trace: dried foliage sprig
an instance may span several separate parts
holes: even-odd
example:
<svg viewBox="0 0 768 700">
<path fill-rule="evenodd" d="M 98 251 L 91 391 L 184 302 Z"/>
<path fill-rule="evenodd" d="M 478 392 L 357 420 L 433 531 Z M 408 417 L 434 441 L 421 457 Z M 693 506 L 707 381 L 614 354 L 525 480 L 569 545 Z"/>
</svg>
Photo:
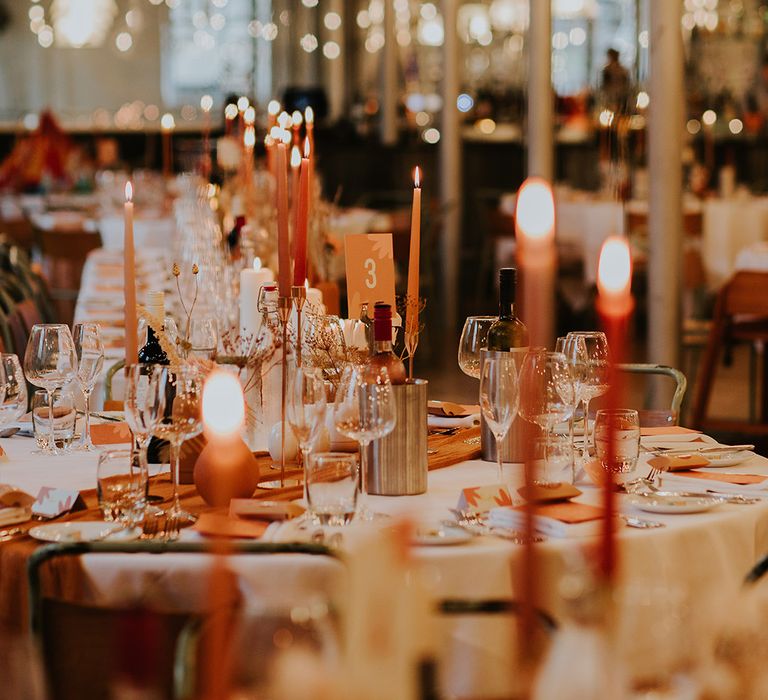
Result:
<svg viewBox="0 0 768 700">
<path fill-rule="evenodd" d="M 143 306 L 137 304 L 137 311 L 139 318 L 144 320 L 153 330 L 163 350 L 166 354 L 172 368 L 177 368 L 183 364 L 183 360 L 177 351 L 176 345 L 169 337 L 164 328 L 164 319 L 152 314 Z"/>
<path fill-rule="evenodd" d="M 396 308 L 398 313 L 402 319 L 402 328 L 398 336 L 395 346 L 395 351 L 401 360 L 412 359 L 418 346 L 419 338 L 424 326 L 421 322 L 421 315 L 426 306 L 427 300 L 423 297 L 419 297 L 415 303 L 413 298 L 407 295 L 396 295 Z M 407 318 L 408 308 L 411 303 L 416 310 L 418 321 L 415 332 L 408 333 L 407 326 Z"/>
<path fill-rule="evenodd" d="M 172 273 L 176 281 L 176 285 L 179 301 L 186 317 L 184 335 L 177 340 L 185 357 L 191 349 L 190 337 L 191 321 L 195 306 L 198 298 L 199 288 L 198 278 L 199 268 L 197 264 L 193 263 L 191 270 L 194 280 L 194 293 L 192 301 L 188 309 L 180 285 L 181 268 L 175 261 L 172 268 Z"/>
</svg>

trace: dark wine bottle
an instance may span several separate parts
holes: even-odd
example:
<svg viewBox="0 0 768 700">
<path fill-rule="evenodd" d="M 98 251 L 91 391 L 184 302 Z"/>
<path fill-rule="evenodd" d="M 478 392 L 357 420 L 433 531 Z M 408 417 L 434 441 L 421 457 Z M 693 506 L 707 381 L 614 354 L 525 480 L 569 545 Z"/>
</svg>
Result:
<svg viewBox="0 0 768 700">
<path fill-rule="evenodd" d="M 374 313 L 373 330 L 374 334 L 373 351 L 368 363 L 371 368 L 382 367 L 387 369 L 392 385 L 404 384 L 406 380 L 406 372 L 404 364 L 394 353 L 392 347 L 392 305 L 381 302 L 377 302 L 374 306 Z"/>
<path fill-rule="evenodd" d="M 239 196 L 235 195 L 232 199 L 231 213 L 234 218 L 234 225 L 227 235 L 227 243 L 230 251 L 237 249 L 240 244 L 241 232 L 246 223 L 246 217 L 242 202 Z"/>
<path fill-rule="evenodd" d="M 517 279 L 517 272 L 515 268 L 502 268 L 499 273 L 499 318 L 491 326 L 488 331 L 487 342 L 487 349 L 493 351 L 509 351 L 514 349 L 527 347 L 529 343 L 528 328 L 515 316 L 515 306 Z"/>
<path fill-rule="evenodd" d="M 148 323 L 147 328 L 147 339 L 145 345 L 139 350 L 138 357 L 140 363 L 147 364 L 169 365 L 169 359 L 166 353 L 163 349 L 154 330 Z M 164 307 L 164 292 L 160 291 L 151 291 L 148 295 L 147 311 L 153 316 L 160 319 L 164 319 L 165 310 Z"/>
</svg>

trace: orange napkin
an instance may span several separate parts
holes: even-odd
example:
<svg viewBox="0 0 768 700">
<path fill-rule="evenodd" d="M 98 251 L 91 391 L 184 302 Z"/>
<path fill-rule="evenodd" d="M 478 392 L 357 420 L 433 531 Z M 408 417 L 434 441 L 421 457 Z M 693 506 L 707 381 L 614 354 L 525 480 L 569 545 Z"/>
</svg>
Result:
<svg viewBox="0 0 768 700">
<path fill-rule="evenodd" d="M 122 423 L 111 422 L 107 423 L 91 424 L 91 436 L 92 442 L 96 445 L 110 445 L 131 443 L 132 435 L 129 427 L 127 423 Z"/>
<path fill-rule="evenodd" d="M 605 513 L 604 509 L 586 504 L 570 501 L 560 502 L 536 505 L 535 510 L 535 515 L 555 519 L 567 524 L 574 524 L 596 520 L 603 518 Z M 514 509 L 524 511 L 526 506 L 519 506 Z"/>
<path fill-rule="evenodd" d="M 237 538 L 260 538 L 265 532 L 269 523 L 262 521 L 232 518 L 227 515 L 218 513 L 202 513 L 192 529 L 197 531 L 206 536 Z"/>
<path fill-rule="evenodd" d="M 690 477 L 709 480 L 738 485 L 760 484 L 768 479 L 765 475 L 725 473 L 703 472 L 695 471 L 679 471 L 678 474 L 682 476 Z"/>
<path fill-rule="evenodd" d="M 583 493 L 570 483 L 556 483 L 555 484 L 524 486 L 519 488 L 518 492 L 525 500 L 539 504 L 565 501 L 577 497 Z"/>
<path fill-rule="evenodd" d="M 679 435 L 692 434 L 698 434 L 702 432 L 700 431 L 680 426 L 661 426 L 657 427 L 641 427 L 640 432 L 641 436 Z"/>
<path fill-rule="evenodd" d="M 693 455 L 661 456 L 655 457 L 648 460 L 649 465 L 660 471 L 672 471 L 676 472 L 709 466 L 710 461 L 701 455 Z"/>
</svg>

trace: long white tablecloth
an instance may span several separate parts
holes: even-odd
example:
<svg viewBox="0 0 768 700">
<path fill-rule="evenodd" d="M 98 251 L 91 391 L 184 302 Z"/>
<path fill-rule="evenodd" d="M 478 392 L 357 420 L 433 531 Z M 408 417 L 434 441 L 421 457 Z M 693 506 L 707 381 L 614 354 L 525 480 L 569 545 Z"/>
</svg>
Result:
<svg viewBox="0 0 768 700">
<path fill-rule="evenodd" d="M 711 609 L 705 603 L 714 593 L 733 600 L 747 571 L 768 548 L 768 498 L 753 506 L 723 505 L 708 513 L 670 516 L 641 514 L 623 495 L 618 497 L 623 511 L 665 523 L 665 528 L 646 530 L 620 528 L 620 582 L 630 582 L 633 595 L 620 606 L 626 623 L 620 641 L 631 667 L 639 672 L 670 661 L 661 657 L 660 625 L 648 622 L 669 615 L 669 596 L 678 593 L 686 599 L 689 616 Z M 113 603 L 130 599 L 151 587 L 153 596 L 176 607 L 190 609 L 205 599 L 209 560 L 201 555 L 103 555 L 83 556 L 92 602 Z M 479 598 L 517 596 L 522 547 L 494 537 L 482 537 L 460 546 L 417 547 L 414 553 L 423 566 L 435 597 Z M 239 557 L 232 565 L 243 578 L 242 593 L 271 601 L 328 593 L 339 572 L 336 566 L 308 557 L 287 561 L 283 558 Z M 42 485 L 86 489 L 96 487 L 96 454 L 73 453 L 53 458 L 31 454 L 33 440 L 16 437 L 0 441 L 10 460 L 0 464 L 0 483 L 12 483 L 34 494 Z M 449 637 L 454 663 L 448 667 L 449 685 L 456 694 L 496 693 L 503 684 L 503 677 L 489 671 L 493 661 L 502 655 L 508 627 L 476 622 L 455 624 Z M 429 523 L 448 518 L 463 487 L 495 483 L 496 465 L 480 461 L 471 461 L 429 473 L 429 492 L 418 496 L 393 498 L 371 497 L 371 507 L 377 511 L 408 516 Z M 596 538 L 570 537 L 563 539 L 550 538 L 538 546 L 541 607 L 561 620 L 565 613 L 557 585 L 565 572 L 594 550 Z M 768 460 L 754 455 L 745 463 L 722 471 L 768 474 Z M 598 504 L 601 493 L 589 484 L 579 484 L 584 502 Z M 507 474 L 513 489 L 522 481 L 522 466 L 511 465 Z M 273 539 L 292 539 L 296 532 L 285 526 L 269 532 Z M 640 604 L 636 596 L 638 590 L 663 592 Z M 186 531 L 183 537 L 198 537 L 197 533 Z M 481 661 L 473 655 L 482 652 Z"/>
</svg>

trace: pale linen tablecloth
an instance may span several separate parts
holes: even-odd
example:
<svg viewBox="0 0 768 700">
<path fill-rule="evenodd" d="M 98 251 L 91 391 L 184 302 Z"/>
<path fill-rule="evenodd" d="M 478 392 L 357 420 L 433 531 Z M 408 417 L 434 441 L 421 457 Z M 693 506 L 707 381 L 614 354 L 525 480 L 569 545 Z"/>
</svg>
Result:
<svg viewBox="0 0 768 700">
<path fill-rule="evenodd" d="M 625 604 L 620 611 L 625 622 L 621 644 L 631 668 L 646 671 L 660 654 L 659 626 L 648 623 L 654 616 L 669 614 L 668 596 L 678 592 L 686 598 L 689 618 L 711 609 L 705 602 L 715 593 L 733 601 L 747 571 L 768 548 L 768 499 L 752 506 L 725 505 L 703 514 L 668 516 L 639 513 L 622 496 L 618 498 L 627 512 L 666 523 L 666 528 L 651 530 L 620 529 L 620 580 L 631 581 L 634 590 L 663 591 L 643 606 Z M 89 578 L 92 602 L 108 604 L 129 600 L 149 589 L 153 596 L 180 608 L 195 607 L 205 598 L 210 560 L 201 555 L 87 555 L 82 560 Z M 482 598 L 516 596 L 522 548 L 503 540 L 485 537 L 460 546 L 415 548 L 415 556 L 422 565 L 434 597 Z M 504 657 L 511 622 L 504 620 L 454 620 L 442 640 L 449 648 L 448 683 L 454 694 L 492 694 L 504 686 L 504 675 L 496 662 Z M 284 557 L 238 557 L 231 564 L 242 576 L 241 591 L 263 602 L 297 601 L 315 595 L 328 595 L 340 571 L 333 564 L 309 557 L 286 562 Z M 82 489 L 95 487 L 97 456 L 83 453 L 46 458 L 30 454 L 34 441 L 17 437 L 0 441 L 11 460 L 0 465 L 0 483 L 12 483 L 34 494 L 43 485 Z M 429 473 L 429 493 L 410 497 L 370 497 L 374 511 L 407 515 L 428 523 L 447 518 L 463 487 L 495 483 L 496 464 L 473 461 Z M 557 585 L 565 571 L 595 547 L 595 538 L 550 539 L 538 547 L 541 607 L 560 619 L 565 614 Z M 768 474 L 768 460 L 755 456 L 729 471 Z M 589 484 L 580 484 L 585 502 L 599 503 L 600 493 Z M 514 485 L 522 480 L 522 467 L 514 464 L 506 469 Z M 272 535 L 277 539 L 292 539 L 290 529 Z M 196 533 L 187 530 L 183 537 L 197 537 Z M 695 629 L 696 618 L 686 622 Z"/>
</svg>

